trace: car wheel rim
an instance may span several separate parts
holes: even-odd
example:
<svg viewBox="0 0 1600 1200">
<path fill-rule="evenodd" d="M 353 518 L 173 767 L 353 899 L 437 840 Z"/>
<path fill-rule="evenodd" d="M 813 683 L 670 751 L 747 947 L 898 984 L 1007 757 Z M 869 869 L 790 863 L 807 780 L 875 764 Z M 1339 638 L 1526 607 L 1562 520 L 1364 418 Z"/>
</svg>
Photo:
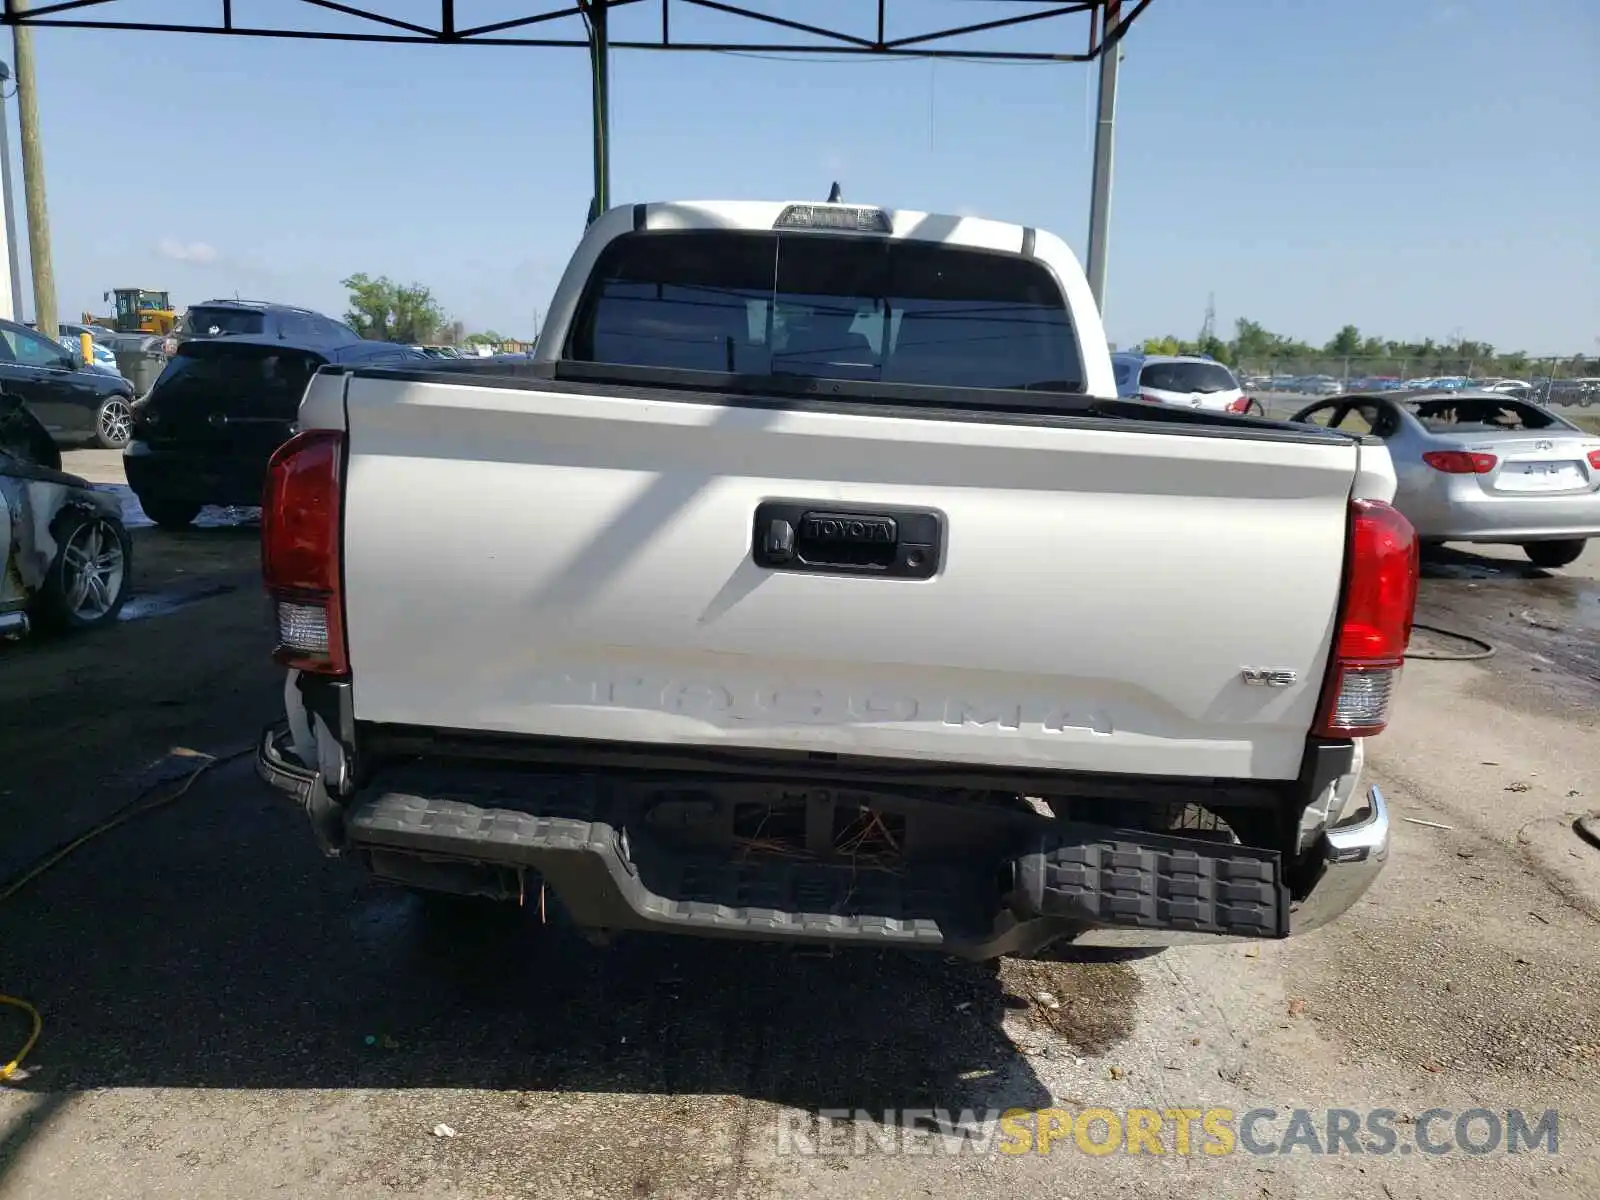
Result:
<svg viewBox="0 0 1600 1200">
<path fill-rule="evenodd" d="M 115 442 L 125 442 L 131 437 L 131 412 L 127 403 L 121 400 L 112 400 L 105 403 L 100 411 L 99 422 L 101 432 L 107 440 Z"/>
<path fill-rule="evenodd" d="M 90 621 L 102 617 L 113 608 L 122 591 L 126 566 L 121 540 L 107 520 L 100 518 L 85 523 L 74 532 L 63 550 L 64 564 L 63 592 L 67 607 L 73 616 Z"/>
</svg>

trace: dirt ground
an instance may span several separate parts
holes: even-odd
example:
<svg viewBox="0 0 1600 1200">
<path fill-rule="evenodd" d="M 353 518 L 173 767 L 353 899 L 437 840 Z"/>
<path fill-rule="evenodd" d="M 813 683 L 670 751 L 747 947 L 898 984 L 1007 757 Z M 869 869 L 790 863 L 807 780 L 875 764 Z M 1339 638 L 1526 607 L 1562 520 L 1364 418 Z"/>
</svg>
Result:
<svg viewBox="0 0 1600 1200">
<path fill-rule="evenodd" d="M 1407 668 L 1394 725 L 1369 748 L 1368 770 L 1401 821 L 1385 878 L 1340 924 L 1287 942 L 977 967 L 932 957 L 856 952 L 831 955 L 642 938 L 602 951 L 516 908 L 479 920 L 439 918 L 316 853 L 303 819 L 256 781 L 245 758 L 211 770 L 183 798 L 98 839 L 0 905 L 0 990 L 38 1004 L 46 1028 L 20 1079 L 0 1091 L 0 1197 L 51 1200 L 96 1196 L 754 1197 L 1105 1196 L 1268 1198 L 1597 1197 L 1600 1182 L 1600 855 L 1569 831 L 1600 793 L 1600 550 L 1571 569 L 1539 573 L 1513 553 L 1447 553 L 1428 566 L 1420 620 L 1493 640 L 1500 652 L 1483 663 L 1416 661 Z M 212 529 L 134 532 L 141 608 L 102 635 L 0 648 L 0 882 L 164 779 L 168 795 L 199 754 L 242 752 L 281 708 L 249 514 L 221 514 Z M 831 1110 L 1050 1108 L 1274 1109 L 1257 1138 L 1283 1139 L 1292 1109 L 1392 1109 L 1399 1137 L 1394 1153 L 1184 1154 L 1086 1154 L 1069 1135 L 1048 1153 L 948 1152 L 937 1142 L 855 1139 L 861 1153 L 816 1153 Z M 1431 1109 L 1558 1112 L 1558 1152 L 1422 1153 L 1415 1136 Z M 27 1035 L 21 1015 L 0 1008 L 0 1059 Z M 1452 645 L 1424 631 L 1417 648 Z M 115 470 L 91 458 L 68 469 Z"/>
</svg>

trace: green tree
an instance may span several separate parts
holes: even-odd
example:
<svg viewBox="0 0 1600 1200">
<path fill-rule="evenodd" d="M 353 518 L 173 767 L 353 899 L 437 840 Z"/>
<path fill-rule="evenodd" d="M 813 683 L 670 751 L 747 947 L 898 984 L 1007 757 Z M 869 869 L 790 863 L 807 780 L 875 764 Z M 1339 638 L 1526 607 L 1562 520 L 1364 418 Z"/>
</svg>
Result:
<svg viewBox="0 0 1600 1200">
<path fill-rule="evenodd" d="M 1232 362 L 1257 364 L 1272 360 L 1297 359 L 1317 356 L 1318 352 L 1304 343 L 1266 330 L 1261 324 L 1241 317 L 1235 324 L 1235 337 L 1229 347 Z"/>
<path fill-rule="evenodd" d="M 1266 330 L 1261 324 L 1244 318 L 1238 318 L 1235 323 L 1235 336 L 1233 342 L 1233 352 L 1236 359 L 1248 358 L 1261 359 L 1272 357 L 1275 351 L 1275 345 L 1280 339 Z"/>
<path fill-rule="evenodd" d="M 1325 347 L 1325 353 L 1333 357 L 1350 357 L 1359 354 L 1362 348 L 1362 339 L 1358 328 L 1352 324 L 1344 325 L 1329 343 Z"/>
<path fill-rule="evenodd" d="M 349 308 L 344 318 L 362 337 L 374 340 L 408 343 L 429 343 L 447 322 L 446 314 L 429 289 L 420 284 L 400 285 L 383 275 L 375 279 L 363 272 L 340 281 L 349 293 Z"/>
<path fill-rule="evenodd" d="M 477 345 L 497 345 L 511 340 L 492 330 L 469 335 L 464 339 L 468 344 Z"/>
<path fill-rule="evenodd" d="M 1184 352 L 1184 344 L 1170 334 L 1164 337 L 1148 339 L 1144 342 L 1143 347 L 1145 353 L 1159 355 L 1176 355 Z"/>
</svg>

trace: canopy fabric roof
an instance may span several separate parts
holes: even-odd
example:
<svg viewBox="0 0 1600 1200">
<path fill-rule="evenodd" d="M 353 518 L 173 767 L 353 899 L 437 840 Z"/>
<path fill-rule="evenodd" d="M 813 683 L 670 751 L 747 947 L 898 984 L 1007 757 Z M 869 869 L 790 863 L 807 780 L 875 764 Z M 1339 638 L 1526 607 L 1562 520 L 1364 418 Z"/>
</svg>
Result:
<svg viewBox="0 0 1600 1200">
<path fill-rule="evenodd" d="M 479 0 L 429 0 L 405 5 L 409 16 L 394 16 L 380 0 L 253 0 L 212 0 L 213 20 L 191 19 L 197 6 L 164 4 L 157 0 L 5 0 L 0 24 L 377 43 L 591 48 L 594 15 L 610 28 L 604 37 L 611 49 L 987 59 L 992 61 L 1089 62 L 1118 40 L 1151 0 L 948 0 L 936 6 L 924 0 L 853 0 L 860 16 L 852 28 L 828 28 L 806 20 L 816 5 L 800 0 L 580 0 L 557 6 L 553 0 L 501 0 L 493 5 L 498 19 L 484 21 L 488 7 Z M 710 14 L 721 28 L 738 31 L 737 39 L 711 39 L 692 32 Z M 927 24 L 935 8 L 964 15 L 963 24 Z M 1026 48 L 1004 43 L 1005 32 L 1029 28 Z"/>
</svg>

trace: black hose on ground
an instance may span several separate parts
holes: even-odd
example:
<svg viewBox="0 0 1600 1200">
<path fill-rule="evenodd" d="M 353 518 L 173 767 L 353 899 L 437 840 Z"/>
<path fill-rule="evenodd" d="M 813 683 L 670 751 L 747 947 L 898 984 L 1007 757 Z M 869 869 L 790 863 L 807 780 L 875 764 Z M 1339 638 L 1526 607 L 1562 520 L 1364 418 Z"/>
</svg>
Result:
<svg viewBox="0 0 1600 1200">
<path fill-rule="evenodd" d="M 1421 623 L 1414 623 L 1413 630 L 1422 630 L 1451 639 L 1477 645 L 1477 650 L 1461 652 L 1408 650 L 1404 657 L 1408 659 L 1461 662 L 1486 660 L 1496 654 L 1496 646 L 1486 641 L 1457 631 Z"/>
<path fill-rule="evenodd" d="M 1572 827 L 1579 837 L 1597 849 L 1600 849 L 1600 811 L 1576 818 Z"/>
</svg>

